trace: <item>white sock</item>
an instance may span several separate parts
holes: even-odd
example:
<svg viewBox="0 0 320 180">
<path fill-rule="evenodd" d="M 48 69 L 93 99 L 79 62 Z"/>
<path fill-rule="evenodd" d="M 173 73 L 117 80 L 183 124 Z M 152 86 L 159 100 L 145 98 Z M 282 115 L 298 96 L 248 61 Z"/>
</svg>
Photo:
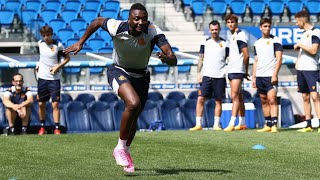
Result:
<svg viewBox="0 0 320 180">
<path fill-rule="evenodd" d="M 196 126 L 202 126 L 202 117 L 198 117 L 197 115 L 196 120 Z"/>
<path fill-rule="evenodd" d="M 214 119 L 214 127 L 220 127 L 220 117 L 215 116 Z"/>
<path fill-rule="evenodd" d="M 229 127 L 230 125 L 234 126 L 235 124 L 236 117 L 233 116 L 232 115 L 229 123 Z"/>
<path fill-rule="evenodd" d="M 115 149 L 126 149 L 126 144 L 127 140 L 122 140 L 119 138 L 117 146 L 116 145 Z"/>
<path fill-rule="evenodd" d="M 239 125 L 246 125 L 245 117 L 240 117 L 239 115 Z"/>
</svg>

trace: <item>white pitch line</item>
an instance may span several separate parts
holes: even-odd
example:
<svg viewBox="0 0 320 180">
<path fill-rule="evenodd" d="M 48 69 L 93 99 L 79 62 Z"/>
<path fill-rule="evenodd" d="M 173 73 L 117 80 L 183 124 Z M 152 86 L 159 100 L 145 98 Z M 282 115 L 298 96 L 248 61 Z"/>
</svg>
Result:
<svg viewBox="0 0 320 180">
<path fill-rule="evenodd" d="M 177 52 L 173 52 L 178 55 L 183 56 L 194 59 L 198 59 L 199 57 L 198 56 L 187 53 L 182 52 L 178 51 L 175 51 Z"/>
<path fill-rule="evenodd" d="M 2 59 L 6 61 L 15 63 L 19 63 L 20 61 L 17 60 L 9 57 L 7 56 L 3 56 L 5 55 L 0 54 L 0 59 Z"/>
<path fill-rule="evenodd" d="M 113 62 L 113 59 L 108 58 L 103 56 L 88 52 L 86 52 L 86 55 L 97 59 L 100 60 L 109 62 Z"/>
</svg>

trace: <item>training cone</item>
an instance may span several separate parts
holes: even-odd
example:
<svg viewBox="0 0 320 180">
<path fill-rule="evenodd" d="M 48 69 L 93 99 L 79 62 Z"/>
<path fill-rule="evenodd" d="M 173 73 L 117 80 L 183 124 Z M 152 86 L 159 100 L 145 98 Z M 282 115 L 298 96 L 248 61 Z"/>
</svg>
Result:
<svg viewBox="0 0 320 180">
<path fill-rule="evenodd" d="M 256 146 L 255 144 L 252 148 L 252 149 L 257 150 L 265 150 L 266 149 L 264 145 L 258 144 Z"/>
</svg>

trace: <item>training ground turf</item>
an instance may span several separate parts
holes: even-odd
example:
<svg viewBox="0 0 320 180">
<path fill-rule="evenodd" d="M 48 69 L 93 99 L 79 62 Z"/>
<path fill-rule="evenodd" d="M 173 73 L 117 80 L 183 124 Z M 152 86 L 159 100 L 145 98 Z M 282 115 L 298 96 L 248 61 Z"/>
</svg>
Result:
<svg viewBox="0 0 320 180">
<path fill-rule="evenodd" d="M 145 132 L 138 132 L 131 148 L 131 152 L 137 171 L 131 175 L 125 174 L 121 167 L 117 167 L 112 156 L 112 151 L 118 140 L 118 132 L 87 134 L 78 134 L 48 135 L 40 136 L 34 135 L 0 136 L 0 179 L 15 179 L 19 180 L 34 179 L 111 179 L 201 179 L 320 179 L 320 133 L 316 132 L 308 133 L 299 133 L 294 130 L 283 130 L 278 134 L 264 133 L 257 133 L 255 129 L 238 132 L 217 132 L 206 130 L 194 132 L 181 130 L 177 131 Z M 259 144 L 265 145 L 266 150 L 253 150 L 252 146 Z"/>
</svg>

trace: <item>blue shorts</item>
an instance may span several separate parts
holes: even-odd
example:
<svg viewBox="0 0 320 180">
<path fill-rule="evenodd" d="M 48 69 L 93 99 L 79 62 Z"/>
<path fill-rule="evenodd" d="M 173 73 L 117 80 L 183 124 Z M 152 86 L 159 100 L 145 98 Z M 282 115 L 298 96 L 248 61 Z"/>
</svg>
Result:
<svg viewBox="0 0 320 180">
<path fill-rule="evenodd" d="M 231 80 L 235 79 L 239 79 L 243 80 L 245 76 L 245 74 L 241 73 L 229 73 L 228 75 L 228 79 Z"/>
<path fill-rule="evenodd" d="M 148 97 L 148 93 L 150 81 L 150 72 L 146 73 L 143 77 L 139 78 L 135 78 L 129 75 L 125 72 L 120 69 L 115 67 L 114 65 L 111 65 L 107 67 L 107 71 L 108 81 L 109 84 L 115 92 L 117 95 L 118 93 L 118 88 L 124 83 L 130 83 L 138 95 L 140 99 L 141 103 L 141 108 L 143 109 Z"/>
<path fill-rule="evenodd" d="M 265 95 L 272 89 L 273 89 L 277 90 L 277 86 L 279 85 L 273 85 L 271 81 L 272 77 L 256 77 L 256 81 L 257 91 L 259 94 L 265 94 Z"/>
<path fill-rule="evenodd" d="M 319 79 L 319 71 L 297 71 L 297 76 L 298 88 L 298 92 L 303 93 L 316 92 L 317 90 L 317 83 Z"/>
<path fill-rule="evenodd" d="M 224 98 L 225 94 L 226 83 L 226 79 L 224 78 L 209 78 L 211 77 L 204 76 L 198 92 L 198 95 L 201 96 L 208 98 L 212 98 L 212 97 L 216 99 L 220 99 Z"/>
<path fill-rule="evenodd" d="M 39 102 L 44 102 L 49 101 L 50 97 L 52 102 L 59 102 L 60 100 L 60 91 L 61 87 L 60 80 L 48 80 L 40 79 L 39 77 L 38 82 L 38 93 L 37 97 Z"/>
</svg>

